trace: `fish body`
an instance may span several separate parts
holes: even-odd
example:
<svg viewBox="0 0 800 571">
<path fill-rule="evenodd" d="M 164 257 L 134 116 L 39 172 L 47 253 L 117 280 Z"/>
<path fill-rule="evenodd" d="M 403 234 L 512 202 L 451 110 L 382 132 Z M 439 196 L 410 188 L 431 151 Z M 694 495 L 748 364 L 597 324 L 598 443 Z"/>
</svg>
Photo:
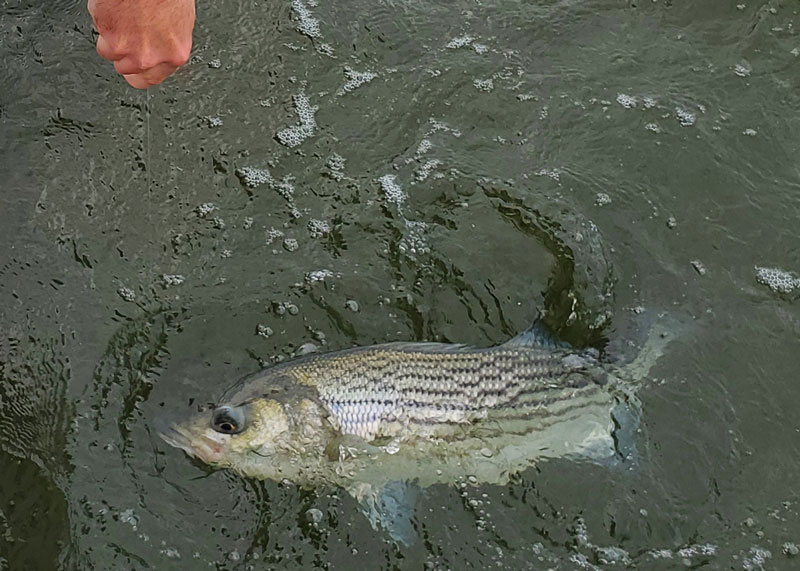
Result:
<svg viewBox="0 0 800 571">
<path fill-rule="evenodd" d="M 620 378 L 616 369 L 600 361 L 596 350 L 578 350 L 556 341 L 538 324 L 503 345 L 483 349 L 436 343 L 393 343 L 306 356 L 268 368 L 242 379 L 227 391 L 213 411 L 202 412 L 186 422 L 166 424 L 160 428 L 162 438 L 212 466 L 233 469 L 246 477 L 291 481 L 301 487 L 340 486 L 362 501 L 373 523 L 381 521 L 381 490 L 391 489 L 396 482 L 412 482 L 419 486 L 464 481 L 503 484 L 513 475 L 543 458 L 566 457 L 612 458 L 619 455 L 616 410 L 637 408 L 631 385 Z"/>
</svg>

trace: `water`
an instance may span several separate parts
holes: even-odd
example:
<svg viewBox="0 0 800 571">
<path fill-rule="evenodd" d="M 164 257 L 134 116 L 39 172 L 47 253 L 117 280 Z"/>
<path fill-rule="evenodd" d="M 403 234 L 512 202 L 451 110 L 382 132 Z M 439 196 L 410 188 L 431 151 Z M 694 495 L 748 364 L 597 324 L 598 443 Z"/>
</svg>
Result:
<svg viewBox="0 0 800 571">
<path fill-rule="evenodd" d="M 798 241 L 798 7 L 792 2 L 428 2 L 219 2 L 201 5 L 192 62 L 149 96 L 129 89 L 95 54 L 83 3 L 6 4 L 0 26 L 0 178 L 2 185 L 0 343 L 0 569 L 266 569 L 348 568 L 512 569 L 673 568 L 794 569 L 800 534 L 800 449 L 797 291 L 792 285 L 800 272 Z M 310 342 L 326 350 L 400 339 L 494 344 L 524 328 L 543 305 L 573 343 L 603 343 L 624 354 L 626 339 L 637 339 L 649 311 L 667 311 L 691 326 L 660 361 L 640 392 L 644 412 L 636 469 L 618 470 L 568 461 L 543 462 L 504 487 L 458 483 L 424 490 L 415 511 L 420 543 L 401 549 L 371 528 L 351 498 L 336 490 L 307 490 L 207 471 L 160 441 L 150 427 L 158 413 L 214 400 L 231 381 Z M 261 174 L 246 185 L 240 173 Z"/>
</svg>

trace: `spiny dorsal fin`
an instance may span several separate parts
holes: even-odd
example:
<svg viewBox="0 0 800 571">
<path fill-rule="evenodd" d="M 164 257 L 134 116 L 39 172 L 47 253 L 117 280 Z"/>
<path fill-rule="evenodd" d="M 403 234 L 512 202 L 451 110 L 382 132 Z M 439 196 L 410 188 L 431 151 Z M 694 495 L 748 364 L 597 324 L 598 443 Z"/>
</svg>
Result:
<svg viewBox="0 0 800 571">
<path fill-rule="evenodd" d="M 534 321 L 530 328 L 520 333 L 502 345 L 504 347 L 514 347 L 537 348 L 547 349 L 566 348 L 570 347 L 569 344 L 558 339 L 555 335 L 543 321 L 541 312 Z"/>
</svg>

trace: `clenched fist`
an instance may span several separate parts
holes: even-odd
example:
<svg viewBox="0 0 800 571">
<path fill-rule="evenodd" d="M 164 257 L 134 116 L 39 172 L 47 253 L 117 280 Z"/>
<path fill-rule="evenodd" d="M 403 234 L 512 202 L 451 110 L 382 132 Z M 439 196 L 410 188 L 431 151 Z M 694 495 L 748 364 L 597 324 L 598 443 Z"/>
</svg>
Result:
<svg viewBox="0 0 800 571">
<path fill-rule="evenodd" d="M 100 56 L 113 62 L 115 68 L 133 87 L 143 89 L 160 83 L 188 60 L 192 44 L 192 31 L 195 20 L 195 0 L 88 0 L 88 9 L 99 35 L 96 47 Z"/>
</svg>

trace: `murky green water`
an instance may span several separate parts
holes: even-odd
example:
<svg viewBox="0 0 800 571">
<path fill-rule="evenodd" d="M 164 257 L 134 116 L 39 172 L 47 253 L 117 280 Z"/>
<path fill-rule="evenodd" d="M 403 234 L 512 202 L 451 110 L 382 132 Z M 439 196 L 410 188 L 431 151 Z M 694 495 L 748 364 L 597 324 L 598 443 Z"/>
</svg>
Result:
<svg viewBox="0 0 800 571">
<path fill-rule="evenodd" d="M 167 84 L 146 94 L 133 91 L 96 57 L 83 3 L 5 3 L 0 16 L 0 172 L 2 204 L 0 279 L 0 568 L 6 569 L 391 569 L 568 569 L 623 568 L 794 569 L 800 536 L 800 372 L 798 290 L 788 277 L 781 294 L 758 282 L 756 266 L 800 272 L 798 140 L 798 5 L 793 2 L 421 2 L 201 2 L 193 61 Z M 639 334 L 649 313 L 665 311 L 688 325 L 639 391 L 644 410 L 637 465 L 621 470 L 561 459 L 540 464 L 505 486 L 435 486 L 421 494 L 415 516 L 420 542 L 400 548 L 371 528 L 352 499 L 338 490 L 301 491 L 289 484 L 247 481 L 225 472 L 209 472 L 157 438 L 151 424 L 158 414 L 214 400 L 232 380 L 308 342 L 332 349 L 400 339 L 493 344 L 515 334 L 545 305 L 565 338 L 620 349 Z M 310 507 L 324 513 L 320 524 L 307 523 Z"/>
</svg>

